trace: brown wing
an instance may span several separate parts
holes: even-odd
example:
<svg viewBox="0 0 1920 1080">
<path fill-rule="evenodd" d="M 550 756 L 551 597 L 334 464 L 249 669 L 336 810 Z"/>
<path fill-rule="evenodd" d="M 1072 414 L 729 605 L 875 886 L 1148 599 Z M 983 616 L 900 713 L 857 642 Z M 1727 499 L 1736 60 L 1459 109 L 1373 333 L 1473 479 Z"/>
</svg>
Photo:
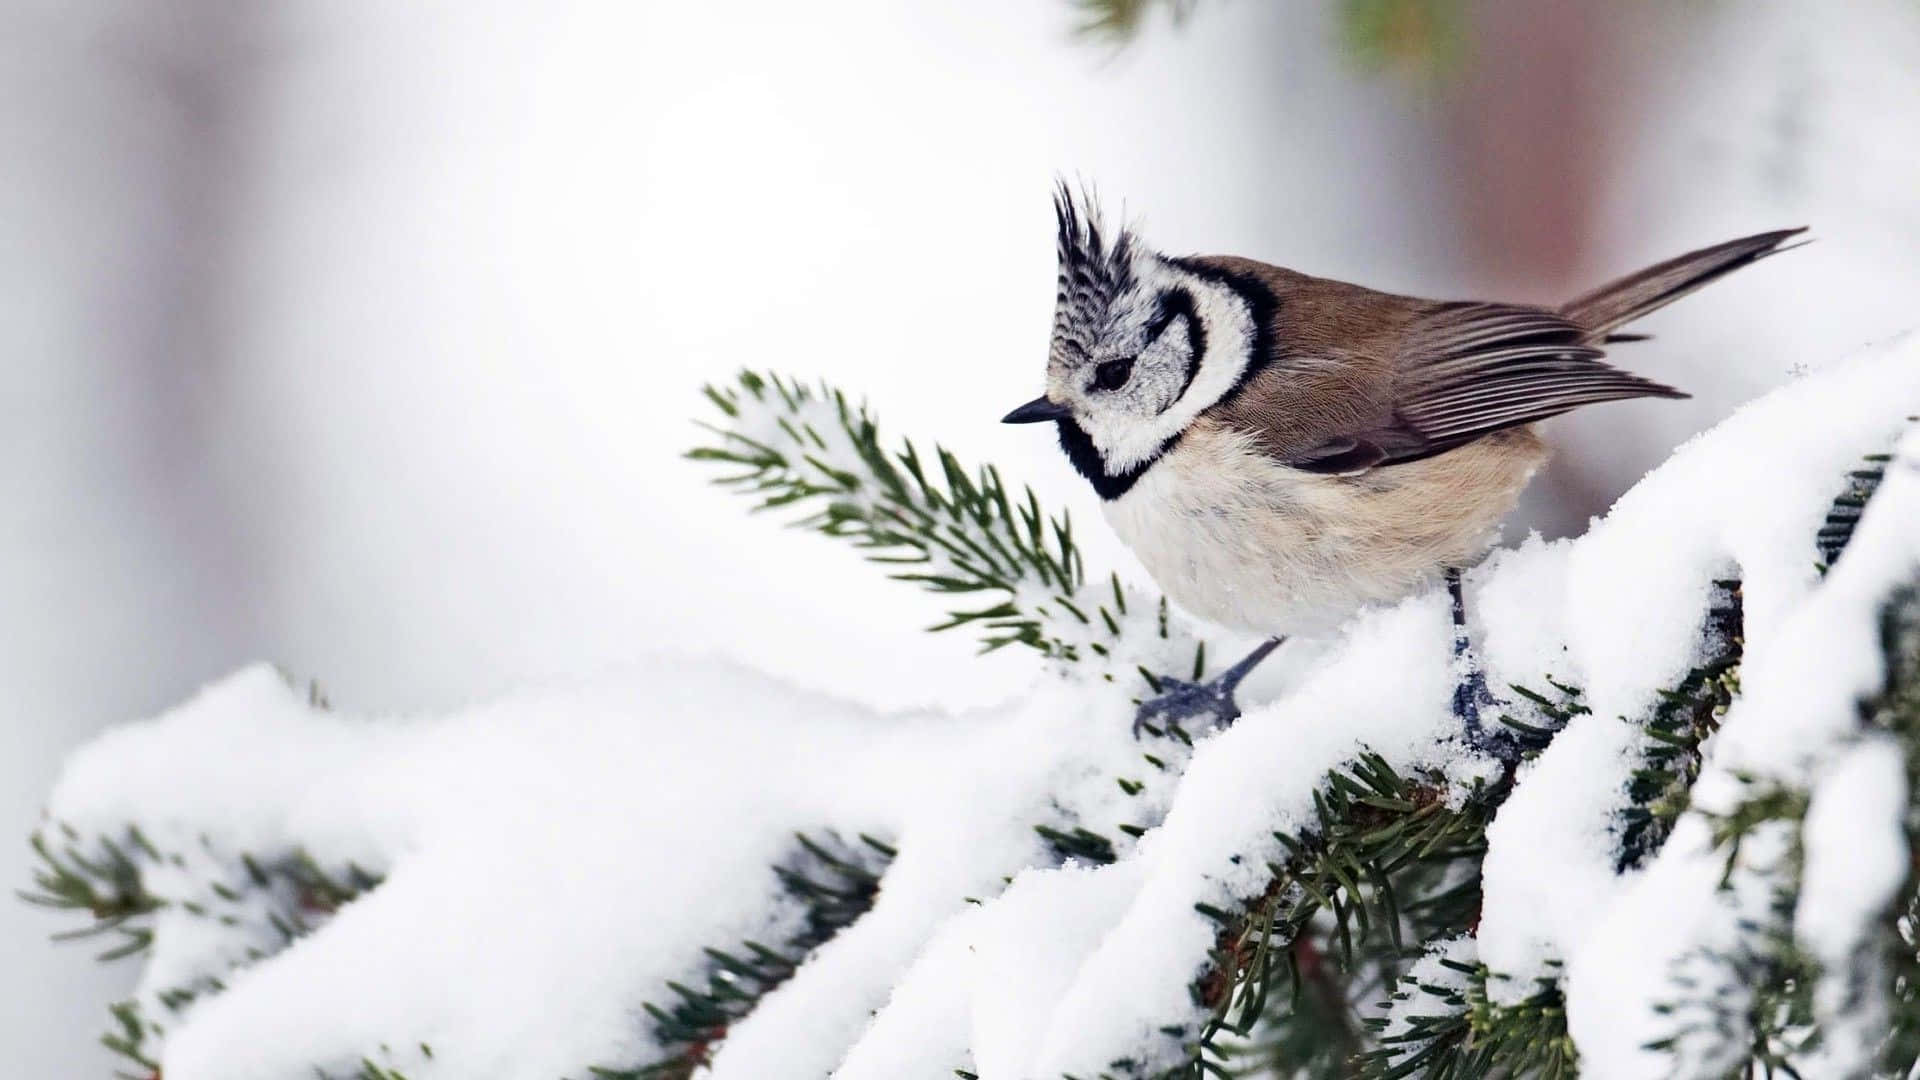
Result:
<svg viewBox="0 0 1920 1080">
<path fill-rule="evenodd" d="M 1685 397 L 1681 392 L 1605 364 L 1589 330 L 1545 308 L 1488 303 L 1440 303 L 1388 295 L 1236 260 L 1213 262 L 1254 278 L 1272 293 L 1267 363 L 1216 414 L 1224 421 L 1251 433 L 1269 455 L 1305 471 L 1342 474 L 1430 457 L 1497 431 L 1534 422 L 1586 404 L 1641 396 Z"/>
<path fill-rule="evenodd" d="M 1604 363 L 1602 350 L 1588 343 L 1589 331 L 1554 313 L 1524 306 L 1477 303 L 1438 305 L 1406 327 L 1397 349 L 1391 411 L 1386 423 L 1368 430 L 1344 433 L 1328 441 L 1331 455 L 1309 452 L 1296 465 L 1311 471 L 1349 471 L 1357 448 L 1376 447 L 1376 465 L 1411 461 L 1441 453 L 1497 431 L 1545 419 L 1587 404 L 1646 396 L 1681 398 L 1685 393 Z"/>
</svg>

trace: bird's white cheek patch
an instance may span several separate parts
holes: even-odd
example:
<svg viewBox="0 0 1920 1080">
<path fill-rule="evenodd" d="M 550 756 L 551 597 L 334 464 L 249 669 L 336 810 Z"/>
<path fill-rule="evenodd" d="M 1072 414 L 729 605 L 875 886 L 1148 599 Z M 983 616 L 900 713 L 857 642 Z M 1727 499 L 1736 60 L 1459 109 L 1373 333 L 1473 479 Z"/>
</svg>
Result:
<svg viewBox="0 0 1920 1080">
<path fill-rule="evenodd" d="M 1205 342 L 1205 351 L 1198 371 L 1183 396 L 1168 409 L 1163 418 L 1173 423 L 1176 430 L 1183 430 L 1203 411 L 1222 400 L 1236 385 L 1251 363 L 1250 351 L 1255 337 L 1252 312 L 1247 302 L 1225 285 L 1184 272 L 1175 272 L 1176 279 L 1194 296 Z"/>
<path fill-rule="evenodd" d="M 1165 410 L 1151 417 L 1107 414 L 1076 417 L 1096 449 L 1109 475 L 1117 476 L 1150 462 L 1168 443 L 1187 429 L 1203 411 L 1230 393 L 1251 363 L 1250 350 L 1254 339 L 1252 311 L 1248 303 L 1224 284 L 1156 261 L 1152 267 L 1139 270 L 1149 289 L 1183 288 L 1193 296 L 1205 344 L 1198 371 L 1190 384 Z"/>
</svg>

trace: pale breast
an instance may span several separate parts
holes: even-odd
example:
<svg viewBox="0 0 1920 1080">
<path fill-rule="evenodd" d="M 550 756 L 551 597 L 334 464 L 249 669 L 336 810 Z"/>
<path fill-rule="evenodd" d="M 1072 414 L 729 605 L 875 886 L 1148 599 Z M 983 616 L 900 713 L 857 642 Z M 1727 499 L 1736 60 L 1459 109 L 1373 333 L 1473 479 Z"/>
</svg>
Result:
<svg viewBox="0 0 1920 1080">
<path fill-rule="evenodd" d="M 1105 504 L 1107 518 L 1171 600 L 1197 615 L 1229 627 L 1267 634 L 1318 635 L 1332 630 L 1364 605 L 1395 601 L 1430 583 L 1442 568 L 1471 564 L 1492 544 L 1495 527 L 1547 454 L 1530 429 L 1510 429 L 1439 456 L 1347 477 L 1328 477 L 1287 468 L 1260 453 L 1245 434 L 1202 421 L 1120 498 Z"/>
</svg>

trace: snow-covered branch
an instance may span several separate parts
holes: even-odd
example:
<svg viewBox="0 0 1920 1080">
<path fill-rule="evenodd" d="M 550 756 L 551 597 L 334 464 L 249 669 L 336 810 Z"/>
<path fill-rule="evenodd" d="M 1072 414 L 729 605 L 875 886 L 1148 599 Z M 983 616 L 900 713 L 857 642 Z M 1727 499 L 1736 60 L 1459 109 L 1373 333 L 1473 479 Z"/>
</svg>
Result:
<svg viewBox="0 0 1920 1080">
<path fill-rule="evenodd" d="M 871 418 L 836 392 L 751 374 L 711 395 L 728 418 L 699 458 L 737 467 L 733 481 L 884 560 L 921 587 L 990 598 L 955 614 L 989 645 L 1028 644 L 1044 676 L 1025 699 L 972 715 L 878 715 L 725 665 L 658 659 L 592 687 L 546 688 L 442 717 L 358 718 L 327 711 L 265 667 L 239 672 L 166 715 L 110 733 L 75 756 L 48 806 L 42 900 L 90 911 L 147 965 L 115 1036 L 172 1080 L 329 1076 L 509 1078 L 612 1076 L 1025 1078 L 1196 1075 L 1252 1064 L 1309 1076 L 1506 1075 L 1709 1076 L 1761 1059 L 1822 1076 L 1883 1072 L 1920 1039 L 1914 947 L 1894 918 L 1911 903 L 1912 787 L 1919 756 L 1920 433 L 1899 438 L 1920 406 L 1920 343 L 1908 338 L 1799 379 L 1680 450 L 1580 539 L 1503 550 L 1468 577 L 1472 633 L 1509 721 L 1557 735 L 1516 769 L 1470 752 L 1449 707 L 1456 675 L 1446 603 L 1431 593 L 1362 616 L 1295 682 L 1221 732 L 1135 742 L 1129 673 L 1190 657 L 1194 637 L 1148 596 L 1082 570 L 1068 530 L 985 472 L 882 447 Z M 1871 500 L 1853 472 L 1886 474 Z"/>
</svg>

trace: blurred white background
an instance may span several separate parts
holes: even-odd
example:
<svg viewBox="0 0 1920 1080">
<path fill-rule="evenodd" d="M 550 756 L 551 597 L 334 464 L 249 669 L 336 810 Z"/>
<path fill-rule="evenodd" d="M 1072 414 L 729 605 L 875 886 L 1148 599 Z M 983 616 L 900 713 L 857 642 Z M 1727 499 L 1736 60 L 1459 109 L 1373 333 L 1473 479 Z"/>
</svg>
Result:
<svg viewBox="0 0 1920 1080">
<path fill-rule="evenodd" d="M 697 386 L 747 363 L 831 378 L 868 397 L 889 428 L 994 461 L 1082 519 L 1092 565 L 1128 565 L 1047 435 L 994 422 L 1039 387 L 1052 299 L 1051 178 L 1086 176 L 1168 251 L 1224 251 L 1419 294 L 1557 300 L 1639 264 L 1754 230 L 1810 223 L 1819 241 L 1663 312 L 1621 362 L 1695 392 L 1693 401 L 1610 405 L 1549 425 L 1563 453 L 1514 526 L 1572 533 L 1675 445 L 1767 387 L 1920 321 L 1920 6 L 1906 0 L 1635 5 L 1469 1 L 1465 59 L 1436 76 L 1355 61 L 1327 3 L 1203 2 L 1177 30 L 1158 18 L 1123 52 L 1072 38 L 1069 4 L 1011 0 L 948 4 L 421 0 L 410 4 L 12 1 L 0 17 L 0 449 L 0 842 L 0 876 L 26 884 L 28 834 L 63 754 L 106 724 L 154 712 L 249 659 L 271 659 L 352 710 L 438 709 L 532 679 L 579 677 L 660 648 L 741 656 L 800 682 L 884 705 L 982 703 L 1017 689 L 1030 668 L 1014 654 L 974 663 L 968 642 L 915 633 L 938 609 L 824 542 L 748 516 L 677 454 L 696 440 Z M 103 1006 L 131 977 L 43 939 L 66 923 L 0 903 L 0 1046 L 14 1076 L 107 1076 Z"/>
</svg>

